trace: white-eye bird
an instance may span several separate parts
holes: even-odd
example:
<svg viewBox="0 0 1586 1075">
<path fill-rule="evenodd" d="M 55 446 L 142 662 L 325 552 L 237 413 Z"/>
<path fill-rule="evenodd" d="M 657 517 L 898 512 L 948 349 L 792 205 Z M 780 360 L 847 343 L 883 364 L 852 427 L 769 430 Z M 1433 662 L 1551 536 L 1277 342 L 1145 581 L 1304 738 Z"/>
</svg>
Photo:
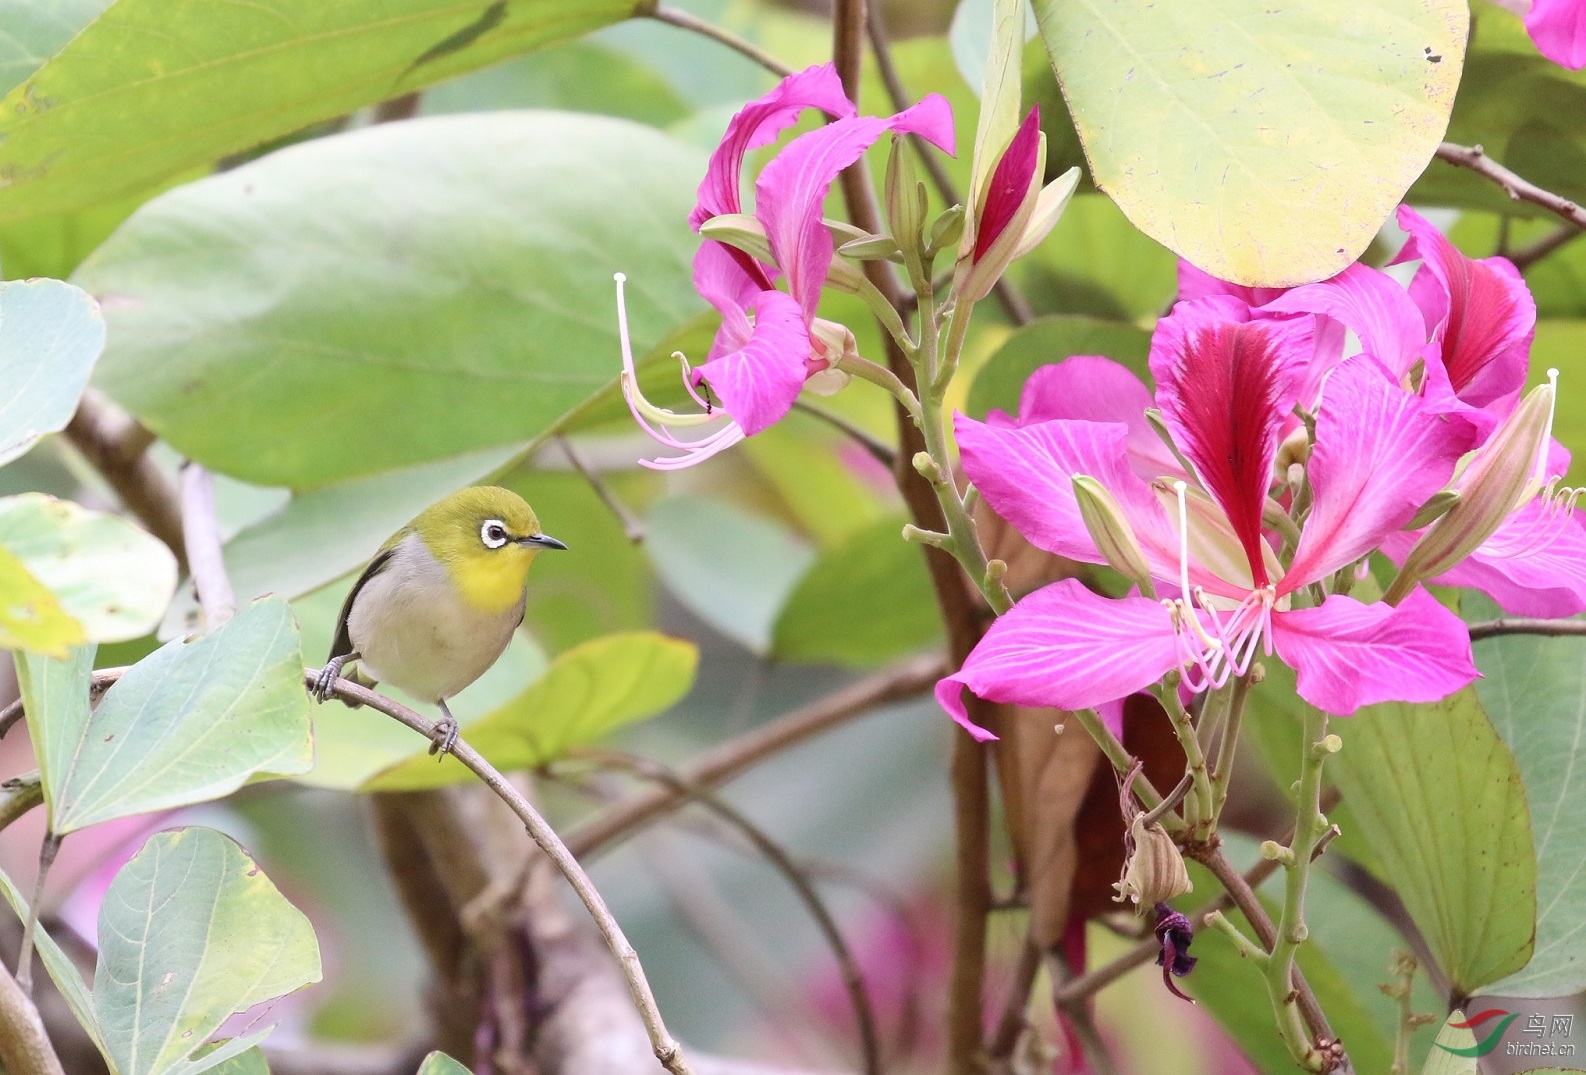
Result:
<svg viewBox="0 0 1586 1075">
<path fill-rule="evenodd" d="M 313 694 L 322 703 L 346 664 L 357 661 L 353 678 L 367 687 L 386 681 L 417 699 L 437 704 L 442 714 L 440 742 L 430 748 L 444 755 L 455 743 L 459 729 L 445 702 L 479 678 L 503 653 L 524 616 L 527 574 L 540 549 L 567 549 L 564 543 L 541 532 L 535 513 L 518 494 L 498 487 L 469 487 L 436 502 L 391 536 L 382 546 L 354 584 L 341 609 L 329 658 L 314 684 Z"/>
</svg>

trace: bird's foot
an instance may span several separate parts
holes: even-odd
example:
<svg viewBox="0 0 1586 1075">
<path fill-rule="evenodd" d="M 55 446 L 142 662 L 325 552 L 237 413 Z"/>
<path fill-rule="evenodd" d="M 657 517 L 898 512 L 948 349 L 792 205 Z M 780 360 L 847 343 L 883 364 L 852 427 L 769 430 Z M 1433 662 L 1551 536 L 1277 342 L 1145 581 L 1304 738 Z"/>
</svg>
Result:
<svg viewBox="0 0 1586 1075">
<path fill-rule="evenodd" d="M 431 733 L 432 742 L 428 752 L 432 755 L 438 755 L 438 760 L 451 752 L 459 737 L 459 727 L 458 722 L 448 714 L 436 722 Z"/>
<path fill-rule="evenodd" d="M 331 696 L 335 681 L 339 678 L 346 658 L 341 656 L 337 656 L 330 659 L 319 673 L 316 678 L 310 692 L 317 702 L 322 704 Z"/>
</svg>

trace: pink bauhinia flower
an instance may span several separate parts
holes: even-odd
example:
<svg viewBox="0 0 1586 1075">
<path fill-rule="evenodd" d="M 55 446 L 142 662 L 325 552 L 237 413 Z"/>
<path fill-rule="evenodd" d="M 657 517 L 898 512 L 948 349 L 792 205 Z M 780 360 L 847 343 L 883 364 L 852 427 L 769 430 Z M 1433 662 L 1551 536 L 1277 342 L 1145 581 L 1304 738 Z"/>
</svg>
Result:
<svg viewBox="0 0 1586 1075">
<path fill-rule="evenodd" d="M 1170 670 L 1182 669 L 1189 690 L 1205 690 L 1247 672 L 1257 652 L 1275 653 L 1297 670 L 1299 695 L 1329 713 L 1346 714 L 1379 700 L 1428 701 L 1445 697 L 1477 676 L 1463 624 L 1417 586 L 1400 604 L 1364 603 L 1344 594 L 1358 564 L 1450 481 L 1456 463 L 1478 436 L 1475 424 L 1403 390 L 1390 368 L 1369 354 L 1338 363 L 1326 377 L 1315 412 L 1315 438 L 1303 470 L 1274 471 L 1286 423 L 1306 384 L 1316 342 L 1310 317 L 1253 318 L 1246 303 L 1227 295 L 1180 303 L 1153 334 L 1151 364 L 1161 421 L 1189 472 L 1147 447 L 1138 412 L 1146 390 L 1103 358 L 1071 359 L 1044 376 L 1067 379 L 1063 394 L 1028 388 L 1015 424 L 980 423 L 958 415 L 956 429 L 965 473 L 995 510 L 1039 548 L 1080 561 L 1106 562 L 1075 494 L 1076 478 L 1100 484 L 1115 508 L 1106 544 L 1132 544 L 1145 568 L 1140 595 L 1106 599 L 1071 578 L 1036 591 L 995 622 L 959 672 L 937 686 L 940 703 L 979 738 L 989 734 L 970 724 L 959 692 L 964 686 L 991 701 L 1069 709 L 1096 707 L 1154 684 Z M 1273 495 L 1290 502 L 1303 491 L 1311 506 L 1296 526 Z M 1082 376 L 1063 369 L 1078 361 Z"/>
<path fill-rule="evenodd" d="M 734 116 L 711 159 L 689 222 L 697 231 L 717 217 L 737 217 L 744 211 L 739 191 L 746 152 L 770 143 L 808 108 L 817 108 L 835 118 L 824 126 L 796 137 L 767 164 L 756 181 L 752 224 L 764 236 L 765 258 L 715 240 L 704 240 L 694 262 L 695 288 L 722 314 L 722 323 L 706 362 L 695 370 L 682 358 L 685 386 L 701 411 L 682 415 L 652 405 L 639 391 L 618 287 L 624 368 L 622 388 L 637 421 L 657 441 L 684 454 L 642 462 L 655 469 L 675 469 L 695 464 L 774 424 L 788 412 L 807 380 L 854 352 L 851 331 L 814 316 L 834 258 L 835 244 L 821 212 L 832 181 L 886 132 L 913 133 L 950 154 L 954 144 L 951 108 L 935 93 L 891 117 L 857 116 L 831 63 L 794 74 Z M 716 427 L 701 439 L 680 439 L 671 428 Z M 716 399 L 711 403 L 699 393 L 703 385 Z M 784 276 L 787 292 L 774 286 Z"/>
<path fill-rule="evenodd" d="M 1503 3 L 1505 7 L 1517 8 L 1524 16 L 1525 27 L 1541 54 L 1551 61 L 1572 70 L 1579 70 L 1586 66 L 1586 0 L 1532 0 L 1527 10 L 1522 0 L 1520 3 Z"/>
</svg>

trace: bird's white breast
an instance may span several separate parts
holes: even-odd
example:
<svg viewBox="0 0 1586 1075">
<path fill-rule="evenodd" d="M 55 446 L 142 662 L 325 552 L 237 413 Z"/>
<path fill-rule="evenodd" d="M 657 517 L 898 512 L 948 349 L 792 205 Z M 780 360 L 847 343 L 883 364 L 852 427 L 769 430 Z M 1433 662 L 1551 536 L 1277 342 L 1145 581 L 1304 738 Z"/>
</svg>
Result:
<svg viewBox="0 0 1586 1075">
<path fill-rule="evenodd" d="M 503 653 L 522 617 L 523 600 L 502 614 L 480 612 L 466 604 L 444 568 L 415 533 L 410 535 L 398 546 L 386 567 L 363 585 L 348 616 L 348 632 L 366 673 L 379 681 L 392 684 L 417 699 L 430 702 L 453 697 L 485 672 Z"/>
</svg>

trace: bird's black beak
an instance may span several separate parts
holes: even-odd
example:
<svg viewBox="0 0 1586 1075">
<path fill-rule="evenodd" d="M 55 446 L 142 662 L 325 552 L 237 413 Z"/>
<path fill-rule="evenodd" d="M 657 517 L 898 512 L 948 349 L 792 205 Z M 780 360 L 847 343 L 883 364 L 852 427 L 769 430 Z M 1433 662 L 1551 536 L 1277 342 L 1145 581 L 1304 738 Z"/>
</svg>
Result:
<svg viewBox="0 0 1586 1075">
<path fill-rule="evenodd" d="M 568 546 L 559 540 L 542 533 L 518 539 L 519 545 L 558 550 L 567 550 Z"/>
</svg>

